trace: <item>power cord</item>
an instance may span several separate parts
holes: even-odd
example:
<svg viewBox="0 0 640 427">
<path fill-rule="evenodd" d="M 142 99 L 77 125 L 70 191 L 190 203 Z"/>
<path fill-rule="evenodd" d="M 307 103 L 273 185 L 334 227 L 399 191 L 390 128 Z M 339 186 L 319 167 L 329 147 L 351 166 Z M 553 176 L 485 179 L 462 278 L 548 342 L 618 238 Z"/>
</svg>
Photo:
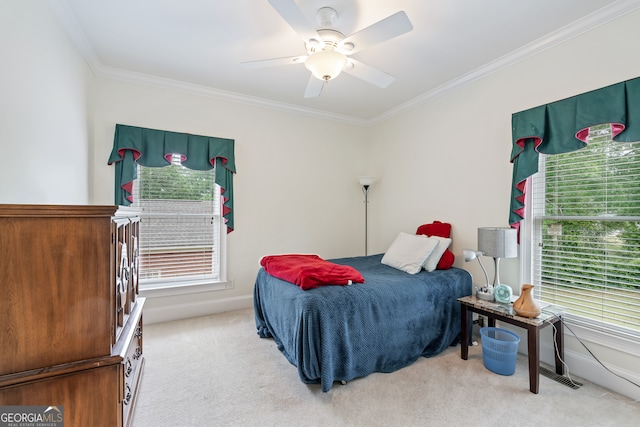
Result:
<svg viewBox="0 0 640 427">
<path fill-rule="evenodd" d="M 640 385 L 633 381 L 625 377 L 614 372 L 610 369 L 601 361 L 597 357 L 565 322 L 561 315 L 559 318 L 563 326 L 567 328 L 575 338 L 593 358 L 598 363 L 607 371 L 617 377 L 622 379 L 639 388 L 640 388 Z M 556 343 L 556 339 L 558 331 L 554 324 L 548 320 L 544 320 L 553 328 L 554 347 L 557 358 L 559 359 L 565 368 L 567 377 L 571 384 L 577 387 L 579 386 L 571 377 L 568 366 L 559 353 Z M 557 315 L 557 313 L 549 311 L 543 309 L 542 312 L 548 314 Z M 612 393 L 606 392 L 599 396 L 594 396 L 587 392 L 587 393 L 594 397 L 603 397 Z M 640 402 L 640 400 L 634 400 L 627 403 L 633 404 Z M 611 395 L 615 398 L 618 399 L 615 395 Z"/>
</svg>

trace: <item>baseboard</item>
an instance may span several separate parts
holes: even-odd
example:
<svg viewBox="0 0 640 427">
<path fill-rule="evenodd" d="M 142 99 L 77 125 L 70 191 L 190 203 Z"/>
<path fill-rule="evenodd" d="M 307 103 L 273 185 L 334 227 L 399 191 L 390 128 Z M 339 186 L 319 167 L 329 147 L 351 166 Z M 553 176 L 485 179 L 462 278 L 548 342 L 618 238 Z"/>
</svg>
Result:
<svg viewBox="0 0 640 427">
<path fill-rule="evenodd" d="M 586 380 L 628 397 L 633 400 L 640 400 L 640 389 L 624 379 L 625 378 L 640 385 L 640 377 L 639 373 L 614 365 L 609 362 L 605 364 L 608 369 L 613 372 L 608 371 L 590 355 L 576 352 L 565 348 L 564 355 L 565 362 L 569 371 L 569 375 Z M 541 362 L 549 366 L 555 366 L 553 343 L 540 343 Z M 621 376 L 622 378 L 618 377 L 614 373 Z"/>
<path fill-rule="evenodd" d="M 589 354 L 585 350 L 584 354 L 574 337 L 565 332 L 564 360 L 571 376 L 588 381 L 635 400 L 640 400 L 640 389 L 624 379 L 620 378 L 608 371 Z M 606 348 L 607 353 L 605 366 L 614 373 L 640 385 L 640 372 L 630 370 L 629 367 L 634 367 L 636 362 L 629 360 L 630 356 L 625 350 L 618 350 L 614 347 L 602 347 L 581 337 L 587 346 L 597 348 L 602 352 Z M 540 362 L 555 370 L 555 350 L 553 342 L 552 329 L 548 327 L 540 331 Z M 508 324 L 502 323 L 500 327 L 511 330 L 520 336 L 519 353 L 527 355 L 527 338 L 525 330 Z M 622 362 L 629 362 L 626 368 L 615 364 L 618 360 Z M 638 355 L 633 355 L 631 359 L 637 359 Z"/>
<path fill-rule="evenodd" d="M 177 298 L 152 298 L 148 297 L 144 307 L 143 316 L 143 321 L 145 325 L 203 316 L 242 309 L 251 308 L 253 305 L 253 295 L 220 299 L 212 299 L 203 298 L 203 294 L 197 294 L 199 298 L 191 298 L 181 301 Z"/>
</svg>

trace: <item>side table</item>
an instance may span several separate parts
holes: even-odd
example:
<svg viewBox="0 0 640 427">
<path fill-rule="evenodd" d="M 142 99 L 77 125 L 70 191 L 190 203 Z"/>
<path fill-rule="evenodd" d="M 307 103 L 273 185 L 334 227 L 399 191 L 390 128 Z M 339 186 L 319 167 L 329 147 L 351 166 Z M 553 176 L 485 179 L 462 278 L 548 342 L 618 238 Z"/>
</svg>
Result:
<svg viewBox="0 0 640 427">
<path fill-rule="evenodd" d="M 564 368 L 562 360 L 564 356 L 564 333 L 561 318 L 563 310 L 559 307 L 551 305 L 544 308 L 544 312 L 537 318 L 527 318 L 516 315 L 511 304 L 497 303 L 484 300 L 471 296 L 457 298 L 461 306 L 461 359 L 467 360 L 472 317 L 470 313 L 474 312 L 487 317 L 489 326 L 494 327 L 497 320 L 523 328 L 527 330 L 530 391 L 537 394 L 539 390 L 539 330 L 552 323 L 556 329 L 555 340 L 556 351 L 555 356 L 555 370 L 558 375 L 564 375 Z"/>
</svg>

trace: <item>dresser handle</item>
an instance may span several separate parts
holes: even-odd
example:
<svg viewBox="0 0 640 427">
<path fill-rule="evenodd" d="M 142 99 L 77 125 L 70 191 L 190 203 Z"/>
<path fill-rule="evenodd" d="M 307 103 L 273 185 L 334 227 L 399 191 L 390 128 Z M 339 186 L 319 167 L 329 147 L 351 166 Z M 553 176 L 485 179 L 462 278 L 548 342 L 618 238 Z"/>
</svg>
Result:
<svg viewBox="0 0 640 427">
<path fill-rule="evenodd" d="M 142 354 L 142 352 L 140 346 L 137 346 L 134 353 L 134 359 L 139 359 Z"/>
<path fill-rule="evenodd" d="M 128 378 L 132 371 L 132 365 L 131 361 L 129 357 L 128 356 L 125 365 L 125 376 Z"/>
<path fill-rule="evenodd" d="M 131 390 L 128 384 L 126 386 L 126 394 L 123 402 L 126 406 L 127 405 L 130 403 L 132 395 L 131 394 Z"/>
<path fill-rule="evenodd" d="M 139 338 L 142 337 L 142 330 L 140 326 L 138 326 L 135 331 L 134 336 L 135 338 Z"/>
</svg>

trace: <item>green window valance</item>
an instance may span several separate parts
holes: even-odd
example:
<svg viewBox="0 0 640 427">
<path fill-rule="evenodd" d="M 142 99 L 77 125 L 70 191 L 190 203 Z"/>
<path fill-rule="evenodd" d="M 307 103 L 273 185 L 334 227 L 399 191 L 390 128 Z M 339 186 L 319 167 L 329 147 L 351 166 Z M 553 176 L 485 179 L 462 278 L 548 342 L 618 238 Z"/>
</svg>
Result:
<svg viewBox="0 0 640 427">
<path fill-rule="evenodd" d="M 115 129 L 114 144 L 108 163 L 115 164 L 115 205 L 130 205 L 133 200 L 132 190 L 134 181 L 137 177 L 137 165 L 152 167 L 170 166 L 172 154 L 180 154 L 182 158 L 182 165 L 192 170 L 210 170 L 215 168 L 215 182 L 221 187 L 223 202 L 222 213 L 229 233 L 234 229 L 233 212 L 233 174 L 236 173 L 234 154 L 234 140 L 229 139 L 150 129 L 117 124 Z"/>
<path fill-rule="evenodd" d="M 636 78 L 576 96 L 516 113 L 512 115 L 512 148 L 511 159 L 513 170 L 509 222 L 513 228 L 519 228 L 519 221 L 524 218 L 525 202 L 525 190 L 527 179 L 538 171 L 538 161 L 539 153 L 550 154 L 559 154 L 579 150 L 587 145 L 589 127 L 607 123 L 611 124 L 613 141 L 628 142 L 640 140 L 640 78 Z"/>
</svg>

